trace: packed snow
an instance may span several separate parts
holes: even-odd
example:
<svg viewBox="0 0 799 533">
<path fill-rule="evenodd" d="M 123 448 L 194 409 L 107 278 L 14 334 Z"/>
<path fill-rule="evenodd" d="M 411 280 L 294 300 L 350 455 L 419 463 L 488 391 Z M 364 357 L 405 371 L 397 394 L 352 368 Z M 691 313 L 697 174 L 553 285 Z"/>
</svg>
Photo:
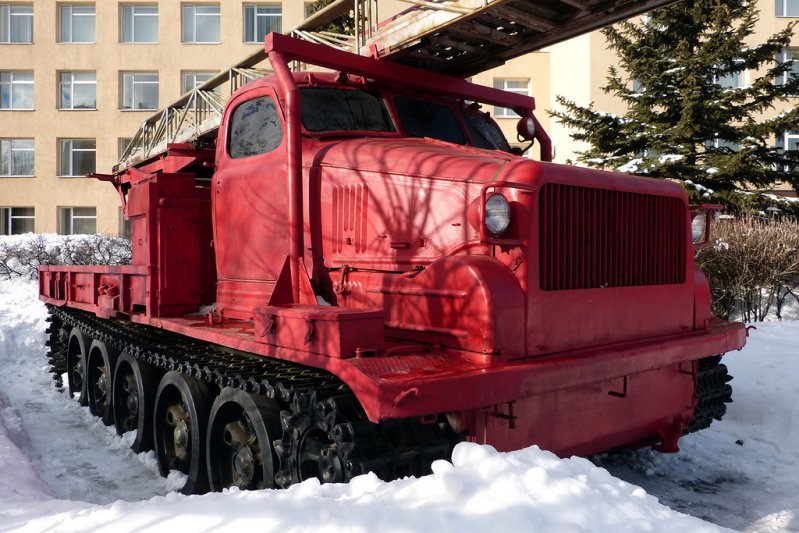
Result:
<svg viewBox="0 0 799 533">
<path fill-rule="evenodd" d="M 596 457 L 593 463 L 581 458 L 561 459 L 536 447 L 502 454 L 487 446 L 459 444 L 450 461 L 435 462 L 432 475 L 385 483 L 371 475 L 359 476 L 347 485 L 321 485 L 312 479 L 283 491 L 227 492 L 188 497 L 173 491 L 182 480 L 159 477 L 152 452 L 136 455 L 128 450 L 129 434 L 121 438 L 54 387 L 47 369 L 44 344 L 45 310 L 36 299 L 36 284 L 18 279 L 0 282 L 0 448 L 0 531 L 38 531 L 243 530 L 278 531 L 549 531 L 553 532 L 638 531 L 718 531 L 725 527 L 751 531 L 796 531 L 799 525 L 799 411 L 799 322 L 760 324 L 745 349 L 725 358 L 735 378 L 735 399 L 726 418 L 709 429 L 681 440 L 682 452 L 665 456 L 646 450 Z"/>
</svg>

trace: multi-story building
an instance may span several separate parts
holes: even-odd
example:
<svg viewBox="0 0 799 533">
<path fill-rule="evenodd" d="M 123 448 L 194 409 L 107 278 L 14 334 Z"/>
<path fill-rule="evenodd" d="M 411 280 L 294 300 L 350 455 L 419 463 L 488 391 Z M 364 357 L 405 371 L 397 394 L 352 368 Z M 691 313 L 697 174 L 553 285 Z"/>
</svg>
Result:
<svg viewBox="0 0 799 533">
<path fill-rule="evenodd" d="M 260 3 L 238 0 L 186 2 L 109 0 L 96 1 L 0 0 L 0 235 L 28 231 L 70 233 L 98 232 L 117 233 L 124 227 L 118 197 L 108 184 L 80 178 L 89 171 L 109 172 L 140 123 L 158 109 L 176 100 L 181 94 L 257 50 L 268 31 L 286 31 L 298 25 L 308 12 L 306 2 L 287 0 Z M 620 104 L 600 90 L 613 57 L 600 34 L 595 32 L 517 59 L 473 78 L 474 82 L 537 96 L 539 118 L 554 140 L 557 162 L 573 159 L 578 146 L 546 114 L 559 94 L 584 104 L 594 100 L 599 108 L 620 112 Z M 785 25 L 791 17 L 799 17 L 799 0 L 760 1 L 762 14 L 757 37 L 764 37 Z M 512 111 L 500 108 L 491 110 L 511 140 L 515 139 L 516 117 Z M 389 16 L 408 5 L 398 0 L 380 1 L 381 16 Z M 796 147 L 799 132 L 788 132 L 782 142 Z M 792 47 L 781 60 L 797 57 L 799 52 Z"/>
<path fill-rule="evenodd" d="M 539 99 L 539 105 L 552 109 L 560 108 L 555 100 L 557 94 L 583 105 L 594 102 L 596 109 L 620 115 L 625 111 L 623 103 L 612 95 L 604 92 L 601 88 L 607 84 L 608 68 L 615 63 L 614 52 L 609 50 L 606 40 L 600 32 L 593 32 L 548 48 L 547 52 L 551 68 L 549 93 L 551 97 L 547 104 Z M 799 20 L 799 0 L 757 0 L 757 7 L 761 15 L 748 44 L 754 45 L 766 42 L 769 37 L 785 28 L 790 23 Z M 556 148 L 558 161 L 577 161 L 577 151 L 582 149 L 581 144 L 570 139 L 570 131 L 556 123 L 551 125 L 549 132 Z M 719 81 L 722 85 L 731 89 L 748 85 L 764 73 L 747 70 Z M 792 73 L 799 76 L 799 35 L 794 35 L 792 45 L 774 59 L 781 62 L 794 60 Z M 785 132 L 781 137 L 774 140 L 775 145 L 796 150 L 799 146 L 799 123 L 794 130 Z M 768 116 L 776 115 L 799 104 L 799 97 L 778 104 L 768 112 Z M 788 184 L 774 184 L 774 191 L 787 196 L 797 196 L 796 192 Z M 785 80 L 773 80 L 778 84 Z"/>
<path fill-rule="evenodd" d="M 122 228 L 119 198 L 109 184 L 81 178 L 86 172 L 110 172 L 122 147 L 149 115 L 214 74 L 257 50 L 266 32 L 295 26 L 303 20 L 305 5 L 297 0 L 264 4 L 238 1 L 212 2 L 144 2 L 105 0 L 92 2 L 43 0 L 12 2 L 0 2 L 0 233 L 41 232 L 77 233 L 98 231 L 117 234 Z"/>
</svg>

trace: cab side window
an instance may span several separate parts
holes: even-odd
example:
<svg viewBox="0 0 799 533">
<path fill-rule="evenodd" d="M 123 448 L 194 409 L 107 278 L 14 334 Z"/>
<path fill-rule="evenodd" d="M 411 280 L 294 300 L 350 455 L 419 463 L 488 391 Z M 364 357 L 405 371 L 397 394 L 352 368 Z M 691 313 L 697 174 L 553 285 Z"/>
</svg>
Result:
<svg viewBox="0 0 799 533">
<path fill-rule="evenodd" d="M 233 111 L 230 129 L 229 153 L 232 158 L 243 158 L 265 153 L 273 150 L 280 145 L 283 137 L 283 132 L 276 105 L 273 99 L 265 96 L 256 98 L 240 105 Z"/>
</svg>

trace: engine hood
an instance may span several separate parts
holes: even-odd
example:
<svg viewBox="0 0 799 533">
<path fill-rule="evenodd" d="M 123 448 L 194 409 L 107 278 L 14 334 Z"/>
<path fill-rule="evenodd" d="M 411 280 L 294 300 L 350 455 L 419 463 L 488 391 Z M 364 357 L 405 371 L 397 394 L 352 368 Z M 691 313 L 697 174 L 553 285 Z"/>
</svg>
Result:
<svg viewBox="0 0 799 533">
<path fill-rule="evenodd" d="M 312 144 L 311 151 L 305 151 L 304 166 L 323 166 L 420 177 L 449 179 L 459 181 L 487 182 L 494 179 L 501 167 L 509 161 L 520 158 L 511 154 L 462 146 L 427 138 L 360 138 L 334 141 L 318 141 Z"/>
</svg>

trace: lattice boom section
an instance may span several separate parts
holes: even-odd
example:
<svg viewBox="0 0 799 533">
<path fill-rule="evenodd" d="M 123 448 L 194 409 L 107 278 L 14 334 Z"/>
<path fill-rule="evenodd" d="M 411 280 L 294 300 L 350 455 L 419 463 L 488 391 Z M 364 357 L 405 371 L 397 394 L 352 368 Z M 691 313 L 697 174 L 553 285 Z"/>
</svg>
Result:
<svg viewBox="0 0 799 533">
<path fill-rule="evenodd" d="M 540 191 L 540 286 L 542 290 L 563 290 L 669 284 L 679 284 L 685 281 L 686 260 L 687 216 L 685 204 L 678 198 L 547 183 Z"/>
</svg>

